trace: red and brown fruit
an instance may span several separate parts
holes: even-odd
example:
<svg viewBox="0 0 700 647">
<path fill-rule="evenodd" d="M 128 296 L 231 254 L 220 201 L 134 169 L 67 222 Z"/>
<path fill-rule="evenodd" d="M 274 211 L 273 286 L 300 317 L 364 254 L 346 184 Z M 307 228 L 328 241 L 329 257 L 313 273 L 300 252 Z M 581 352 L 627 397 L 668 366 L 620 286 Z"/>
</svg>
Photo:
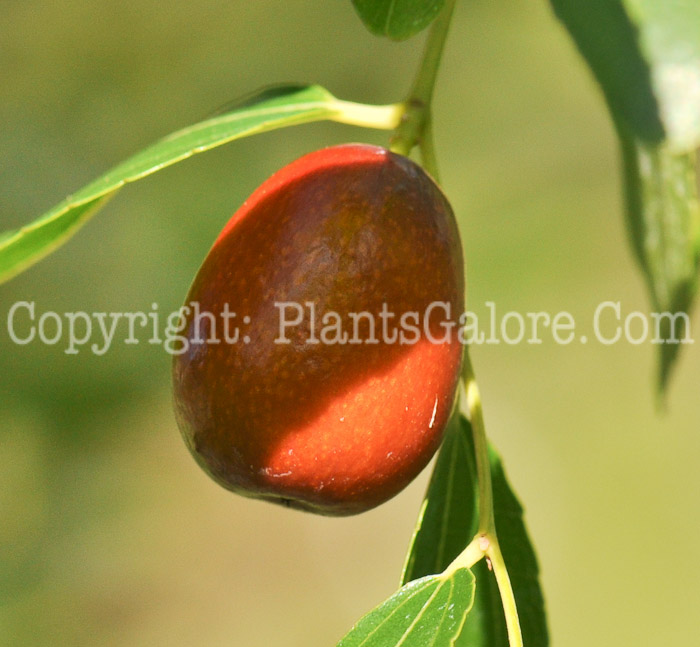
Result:
<svg viewBox="0 0 700 647">
<path fill-rule="evenodd" d="M 232 217 L 215 242 L 193 282 L 185 303 L 190 309 L 183 326 L 184 345 L 172 364 L 176 418 L 188 447 L 203 469 L 224 487 L 238 493 L 328 515 L 349 515 L 367 510 L 398 494 L 427 464 L 440 443 L 455 401 L 462 351 L 455 326 L 448 328 L 445 308 L 431 304 L 449 304 L 452 324 L 464 309 L 464 266 L 457 224 L 448 201 L 434 181 L 413 161 L 379 147 L 353 144 L 322 149 L 296 160 L 265 181 Z M 223 313 L 229 312 L 229 340 L 224 339 Z"/>
</svg>

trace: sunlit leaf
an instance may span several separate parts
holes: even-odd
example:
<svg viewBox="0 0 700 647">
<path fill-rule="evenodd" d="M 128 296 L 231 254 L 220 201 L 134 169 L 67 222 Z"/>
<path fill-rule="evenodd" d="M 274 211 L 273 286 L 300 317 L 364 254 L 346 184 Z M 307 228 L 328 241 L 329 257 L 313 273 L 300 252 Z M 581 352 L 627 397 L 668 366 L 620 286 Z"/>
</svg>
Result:
<svg viewBox="0 0 700 647">
<path fill-rule="evenodd" d="M 634 138 L 647 143 L 666 141 L 676 151 L 690 151 L 700 146 L 700 3 L 680 0 L 588 0 L 550 0 L 557 14 L 567 28 L 600 84 L 616 121 L 622 124 Z"/>
<path fill-rule="evenodd" d="M 460 631 L 473 602 L 474 590 L 474 577 L 468 569 L 460 568 L 448 574 L 436 576 L 430 576 L 408 583 L 383 603 L 363 617 L 338 644 L 337 647 L 451 647 Z"/>
<path fill-rule="evenodd" d="M 683 344 L 690 341 L 686 315 L 692 307 L 697 290 L 697 279 L 699 263 L 700 215 L 696 177 L 695 154 L 675 153 L 664 146 L 645 145 L 629 137 L 622 136 L 622 141 L 629 231 L 635 253 L 646 279 L 654 310 L 659 316 L 660 330 L 649 330 L 659 345 L 658 387 L 662 394 L 665 389 L 675 360 Z"/>
</svg>

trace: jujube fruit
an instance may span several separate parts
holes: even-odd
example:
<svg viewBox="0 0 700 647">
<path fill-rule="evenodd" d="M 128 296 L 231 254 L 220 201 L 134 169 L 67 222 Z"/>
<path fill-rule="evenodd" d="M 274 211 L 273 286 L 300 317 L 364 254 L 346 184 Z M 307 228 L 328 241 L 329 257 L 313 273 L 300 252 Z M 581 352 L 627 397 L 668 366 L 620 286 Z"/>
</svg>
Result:
<svg viewBox="0 0 700 647">
<path fill-rule="evenodd" d="M 454 322 L 463 310 L 464 270 L 458 230 L 450 205 L 434 181 L 414 162 L 377 146 L 343 145 L 312 152 L 281 169 L 259 187 L 228 222 L 205 259 L 187 295 L 183 352 L 173 359 L 175 414 L 187 445 L 201 466 L 224 487 L 239 493 L 329 515 L 347 515 L 367 510 L 396 495 L 424 468 L 439 445 L 454 402 L 462 351 L 455 326 L 448 326 L 447 307 Z M 229 340 L 223 339 L 223 313 L 228 312 Z"/>
</svg>

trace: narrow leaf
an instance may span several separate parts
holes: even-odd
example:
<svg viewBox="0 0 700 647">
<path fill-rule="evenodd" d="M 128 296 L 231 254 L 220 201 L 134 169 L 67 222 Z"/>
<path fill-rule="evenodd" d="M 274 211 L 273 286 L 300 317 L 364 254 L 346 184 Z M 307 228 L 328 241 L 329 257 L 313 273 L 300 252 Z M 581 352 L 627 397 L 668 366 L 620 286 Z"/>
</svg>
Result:
<svg viewBox="0 0 700 647">
<path fill-rule="evenodd" d="M 65 214 L 64 218 L 53 218 L 45 221 L 42 219 L 15 231 L 7 232 L 0 237 L 0 283 L 14 276 L 43 258 L 59 247 L 90 219 L 92 215 L 108 200 L 110 196 L 105 196 L 77 205 Z"/>
<path fill-rule="evenodd" d="M 338 644 L 337 647 L 451 647 L 459 634 L 474 599 L 474 577 L 468 569 L 460 568 L 449 574 L 422 578 L 407 584 L 383 603 L 363 617 Z"/>
<path fill-rule="evenodd" d="M 627 219 L 632 245 L 647 282 L 654 310 L 665 315 L 659 318 L 659 329 L 650 331 L 651 335 L 661 340 L 659 359 L 658 384 L 660 393 L 664 392 L 675 360 L 688 332 L 687 315 L 692 306 L 697 289 L 697 277 L 700 261 L 698 244 L 700 237 L 700 208 L 696 178 L 695 154 L 675 153 L 665 146 L 648 145 L 621 134 L 626 193 Z"/>
<path fill-rule="evenodd" d="M 404 40 L 418 33 L 427 27 L 435 18 L 443 7 L 445 0 L 353 0 L 354 7 L 368 30 L 378 36 L 384 36 L 394 40 Z"/>
<path fill-rule="evenodd" d="M 471 443 L 471 428 L 466 418 L 455 414 L 450 421 L 431 478 L 407 556 L 402 577 L 402 583 L 427 575 L 441 573 L 465 547 L 476 533 L 478 525 L 477 503 L 478 499 L 478 487 Z"/>
<path fill-rule="evenodd" d="M 681 0 L 590 0 L 550 0 L 557 14 L 566 26 L 603 90 L 622 145 L 629 231 L 632 244 L 645 276 L 653 308 L 660 313 L 668 313 L 660 320 L 658 385 L 660 394 L 664 393 L 687 326 L 686 320 L 697 290 L 699 214 L 694 152 L 700 145 L 700 3 Z"/>
<path fill-rule="evenodd" d="M 478 524 L 477 507 L 478 495 L 473 444 L 470 423 L 460 415 L 457 423 L 449 429 L 437 460 L 406 562 L 403 577 L 404 582 L 442 571 L 461 553 L 477 531 Z M 509 486 L 500 459 L 494 450 L 490 454 L 496 525 L 501 547 L 515 593 L 525 645 L 529 647 L 547 647 L 548 637 L 543 597 L 540 589 L 537 560 L 524 524 L 522 508 Z M 474 603 L 456 643 L 457 647 L 508 647 L 507 631 L 497 584 L 483 560 L 472 569 L 476 579 L 476 589 Z"/>
<path fill-rule="evenodd" d="M 327 119 L 342 121 L 354 121 L 375 107 L 339 101 L 320 86 L 300 86 L 296 85 L 264 90 L 256 96 L 249 97 L 233 109 L 200 122 L 168 136 L 122 163 L 66 199 L 34 222 L 16 231 L 0 233 L 0 284 L 38 261 L 70 238 L 104 202 L 103 198 L 114 193 L 125 184 L 138 180 L 193 155 L 240 138 L 288 126 Z"/>
</svg>

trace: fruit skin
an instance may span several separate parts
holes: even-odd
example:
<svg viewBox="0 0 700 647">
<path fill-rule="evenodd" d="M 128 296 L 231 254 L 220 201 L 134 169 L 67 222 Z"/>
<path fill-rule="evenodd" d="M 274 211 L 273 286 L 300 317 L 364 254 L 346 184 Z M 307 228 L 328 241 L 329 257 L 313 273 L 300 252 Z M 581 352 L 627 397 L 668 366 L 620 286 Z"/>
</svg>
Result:
<svg viewBox="0 0 700 647">
<path fill-rule="evenodd" d="M 192 284 L 185 303 L 198 302 L 200 311 L 215 314 L 216 333 L 222 338 L 220 313 L 227 302 L 241 337 L 237 343 L 197 344 L 193 311 L 183 329 L 190 348 L 172 361 L 176 418 L 190 451 L 208 474 L 229 490 L 326 515 L 349 515 L 372 508 L 397 494 L 425 467 L 439 445 L 454 403 L 462 350 L 453 327 L 447 343 L 433 343 L 423 337 L 415 344 L 383 343 L 379 312 L 385 302 L 396 326 L 404 312 L 424 313 L 431 301 L 449 302 L 454 320 L 463 312 L 464 272 L 459 232 L 449 203 L 432 179 L 411 160 L 374 146 L 350 144 L 314 151 L 283 168 L 261 185 L 232 217 L 217 239 Z M 291 344 L 273 343 L 280 334 L 280 310 L 274 302 L 314 303 L 316 314 L 314 331 L 319 334 L 323 314 L 332 310 L 343 316 L 343 331 L 353 332 L 346 313 L 369 312 L 375 314 L 377 344 L 309 344 L 312 324 L 306 308 L 303 323 L 284 332 Z M 445 335 L 436 312 L 430 320 L 433 337 Z M 201 319 L 200 339 L 209 337 L 211 325 Z M 365 324 L 361 338 L 366 341 L 369 330 Z"/>
</svg>

